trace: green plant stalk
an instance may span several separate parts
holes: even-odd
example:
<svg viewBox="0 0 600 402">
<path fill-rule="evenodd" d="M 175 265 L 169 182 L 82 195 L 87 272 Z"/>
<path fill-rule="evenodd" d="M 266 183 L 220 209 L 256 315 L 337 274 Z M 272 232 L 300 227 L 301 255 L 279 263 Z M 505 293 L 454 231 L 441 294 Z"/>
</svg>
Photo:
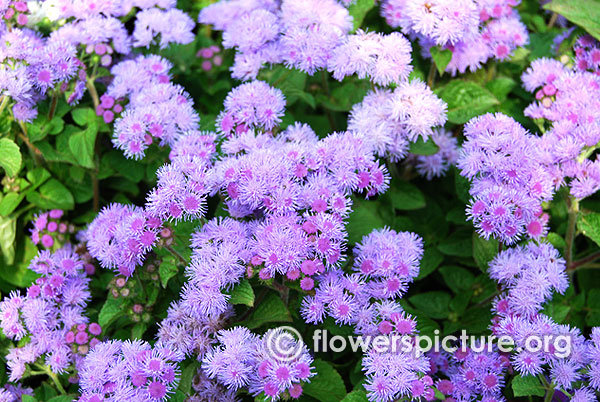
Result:
<svg viewBox="0 0 600 402">
<path fill-rule="evenodd" d="M 572 196 L 570 196 L 568 200 L 568 223 L 565 241 L 565 256 L 566 262 L 568 267 L 572 266 L 573 258 L 573 248 L 574 242 L 576 235 L 576 231 L 577 219 L 579 211 L 579 200 Z"/>
<path fill-rule="evenodd" d="M 2 114 L 2 113 L 6 107 L 8 103 L 10 98 L 7 96 L 5 95 L 1 97 L 2 100 L 0 104 L 0 114 Z"/>
</svg>

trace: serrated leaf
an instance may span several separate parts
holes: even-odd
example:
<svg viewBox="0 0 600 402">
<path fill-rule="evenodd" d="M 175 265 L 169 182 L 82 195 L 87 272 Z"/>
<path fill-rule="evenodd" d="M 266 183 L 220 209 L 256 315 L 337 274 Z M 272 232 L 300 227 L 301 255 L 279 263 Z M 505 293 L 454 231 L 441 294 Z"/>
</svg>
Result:
<svg viewBox="0 0 600 402">
<path fill-rule="evenodd" d="M 400 181 L 391 186 L 388 192 L 391 199 L 392 204 L 395 209 L 402 210 L 413 210 L 425 207 L 426 204 L 424 195 L 418 188 L 409 182 Z"/>
<path fill-rule="evenodd" d="M 37 399 L 30 395 L 24 394 L 20 397 L 22 398 L 21 401 L 24 402 L 37 402 Z"/>
<path fill-rule="evenodd" d="M 348 8 L 348 13 L 352 16 L 353 20 L 353 29 L 354 31 L 360 27 L 366 15 L 375 5 L 375 0 L 355 0 Z"/>
<path fill-rule="evenodd" d="M 432 47 L 430 50 L 431 55 L 437 69 L 439 75 L 442 75 L 450 62 L 452 58 L 453 52 L 449 49 L 445 49 L 443 50 L 438 47 Z"/>
<path fill-rule="evenodd" d="M 473 257 L 478 266 L 483 272 L 487 271 L 489 263 L 498 253 L 499 245 L 497 240 L 491 238 L 487 240 L 481 237 L 474 231 L 473 236 L 472 245 Z"/>
<path fill-rule="evenodd" d="M 457 124 L 464 124 L 472 118 L 488 111 L 492 107 L 500 103 L 491 92 L 473 81 L 453 80 L 443 87 L 434 92 L 447 103 L 447 117 L 449 122 Z"/>
<path fill-rule="evenodd" d="M 304 385 L 303 393 L 316 399 L 322 402 L 340 402 L 346 395 L 346 389 L 343 381 L 340 375 L 331 364 L 325 361 L 318 359 L 314 361 L 314 366 L 317 374 L 311 378 L 310 382 Z"/>
<path fill-rule="evenodd" d="M 568 20 L 580 26 L 600 41 L 600 0 L 554 0 L 548 4 L 544 5 L 544 8 L 557 13 L 563 16 Z"/>
<path fill-rule="evenodd" d="M 439 148 L 430 137 L 429 141 L 424 141 L 422 137 L 419 137 L 417 141 L 410 143 L 409 152 L 416 155 L 422 155 L 427 156 L 436 154 L 439 150 Z"/>
<path fill-rule="evenodd" d="M 241 282 L 234 286 L 232 290 L 228 293 L 230 296 L 229 303 L 234 304 L 241 304 L 246 305 L 250 307 L 254 306 L 255 295 L 252 287 L 248 280 L 244 278 Z"/>
<path fill-rule="evenodd" d="M 543 386 L 538 378 L 534 376 L 527 376 L 523 377 L 517 374 L 512 381 L 512 386 L 513 392 L 515 397 L 534 396 L 538 396 L 543 397 L 545 394 L 545 390 Z"/>
<path fill-rule="evenodd" d="M 101 309 L 98 316 L 98 324 L 103 327 L 105 327 L 120 316 L 123 312 L 123 301 L 109 296 L 109 297 L 104 304 Z"/>
<path fill-rule="evenodd" d="M 178 273 L 177 261 L 175 257 L 171 255 L 164 258 L 159 266 L 159 275 L 162 287 L 166 288 L 169 280 Z"/>
<path fill-rule="evenodd" d="M 288 309 L 281 299 L 275 293 L 269 293 L 260 304 L 258 304 L 249 318 L 244 324 L 250 329 L 257 328 L 266 323 L 273 322 L 290 322 L 292 321 L 290 313 Z"/>
<path fill-rule="evenodd" d="M 30 202 L 43 209 L 56 209 L 69 210 L 74 208 L 74 200 L 72 195 L 68 189 L 61 183 L 57 180 L 53 178 L 48 181 L 39 188 L 39 191 L 28 193 L 26 198 Z"/>
<path fill-rule="evenodd" d="M 594 241 L 598 245 L 600 246 L 600 214 L 596 213 L 590 213 L 586 214 L 580 214 L 577 221 L 577 228 L 587 237 Z"/>
<path fill-rule="evenodd" d="M 22 164 L 22 158 L 20 150 L 18 145 L 13 141 L 7 138 L 2 138 L 0 141 L 0 165 L 5 171 L 8 176 L 12 177 L 16 176 L 20 169 Z"/>
</svg>

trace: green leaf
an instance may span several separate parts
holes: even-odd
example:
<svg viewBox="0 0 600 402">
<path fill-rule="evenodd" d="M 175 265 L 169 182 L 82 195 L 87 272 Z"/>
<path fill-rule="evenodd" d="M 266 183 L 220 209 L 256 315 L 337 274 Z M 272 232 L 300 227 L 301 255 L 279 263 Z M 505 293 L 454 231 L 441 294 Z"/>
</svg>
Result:
<svg viewBox="0 0 600 402">
<path fill-rule="evenodd" d="M 458 232 L 451 235 L 439 243 L 438 250 L 447 255 L 461 257 L 472 257 L 472 241 L 470 237 L 464 237 L 464 232 Z"/>
<path fill-rule="evenodd" d="M 23 394 L 22 397 L 22 402 L 37 402 L 37 399 L 31 395 Z"/>
<path fill-rule="evenodd" d="M 37 188 L 51 177 L 51 174 L 44 168 L 39 167 L 32 170 L 29 170 L 26 175 L 27 180 L 32 184 L 33 189 Z"/>
<path fill-rule="evenodd" d="M 257 307 L 249 318 L 245 323 L 245 326 L 251 329 L 257 328 L 266 323 L 273 322 L 290 322 L 292 321 L 290 313 L 283 301 L 275 293 L 269 293 Z"/>
<path fill-rule="evenodd" d="M 368 12 L 373 8 L 375 4 L 375 0 L 355 0 L 348 8 L 348 12 L 353 18 L 353 31 L 357 30 L 361 26 L 364 19 Z"/>
<path fill-rule="evenodd" d="M 72 195 L 66 187 L 56 179 L 52 178 L 40 187 L 38 192 L 32 192 L 27 194 L 27 200 L 30 202 L 43 209 L 58 209 L 69 210 L 74 208 L 74 200 Z"/>
<path fill-rule="evenodd" d="M 464 124 L 472 118 L 488 111 L 494 106 L 500 103 L 491 92 L 473 81 L 453 80 L 443 87 L 434 91 L 448 104 L 447 116 L 449 122 L 456 124 Z"/>
<path fill-rule="evenodd" d="M 234 304 L 243 304 L 253 308 L 254 305 L 255 295 L 252 287 L 247 279 L 244 279 L 231 290 L 229 294 L 230 296 L 229 303 Z"/>
<path fill-rule="evenodd" d="M 564 238 L 557 233 L 555 232 L 549 232 L 546 237 L 546 240 L 553 246 L 557 249 L 562 250 L 566 245 Z"/>
<path fill-rule="evenodd" d="M 338 402 L 344 399 L 346 395 L 346 389 L 341 376 L 334 368 L 331 364 L 322 360 L 318 359 L 314 361 L 314 365 L 317 374 L 311 378 L 310 382 L 306 383 L 304 386 L 303 393 L 316 399 L 322 402 Z"/>
<path fill-rule="evenodd" d="M 538 378 L 534 376 L 529 376 L 523 377 L 520 375 L 516 375 L 512 381 L 512 386 L 513 392 L 515 397 L 534 396 L 538 396 L 543 397 L 545 394 L 545 390 L 543 386 Z"/>
<path fill-rule="evenodd" d="M 443 319 L 447 317 L 449 312 L 448 310 L 448 306 L 451 300 L 450 294 L 442 291 L 433 291 L 429 292 L 421 293 L 413 296 L 408 299 L 411 304 L 415 306 L 415 308 L 421 312 L 426 316 L 435 319 Z"/>
<path fill-rule="evenodd" d="M 517 86 L 517 84 L 514 79 L 507 77 L 499 77 L 489 82 L 484 86 L 500 101 L 502 101 L 506 99 L 511 90 Z"/>
<path fill-rule="evenodd" d="M 147 329 L 148 328 L 148 324 L 144 322 L 137 322 L 133 327 L 131 331 L 131 338 L 134 339 L 142 339 L 143 335 Z"/>
<path fill-rule="evenodd" d="M 394 208 L 400 210 L 413 210 L 425 207 L 426 204 L 424 195 L 417 187 L 410 183 L 403 181 L 398 181 L 390 188 L 388 192 L 391 198 L 391 201 Z"/>
<path fill-rule="evenodd" d="M 600 40 L 600 0 L 553 0 L 551 3 L 544 5 L 544 8 L 552 11 L 563 16 L 568 20 L 580 26 L 597 39 Z"/>
<path fill-rule="evenodd" d="M 107 326 L 121 315 L 123 314 L 123 301 L 113 297 L 109 295 L 109 297 L 104 304 L 101 309 L 98 316 L 98 324 L 103 327 Z"/>
<path fill-rule="evenodd" d="M 180 379 L 178 387 L 179 390 L 186 394 L 190 394 L 192 386 L 193 379 L 197 371 L 199 365 L 197 361 L 192 361 L 184 367 L 181 373 Z"/>
<path fill-rule="evenodd" d="M 589 310 L 586 316 L 586 324 L 591 327 L 600 326 L 600 289 L 594 288 L 589 291 L 587 295 L 587 301 L 586 305 Z"/>
<path fill-rule="evenodd" d="M 79 108 L 72 111 L 71 113 L 73 120 L 77 124 L 81 126 L 85 126 L 96 125 L 97 127 L 98 121 L 98 117 L 93 109 L 89 108 Z"/>
<path fill-rule="evenodd" d="M 436 154 L 439 150 L 439 147 L 435 144 L 432 138 L 425 142 L 422 137 L 419 137 L 417 141 L 410 144 L 409 151 L 410 153 L 418 155 L 423 155 L 427 156 Z"/>
<path fill-rule="evenodd" d="M 472 245 L 473 257 L 478 266 L 483 272 L 487 271 L 490 261 L 498 254 L 499 246 L 498 241 L 491 238 L 488 241 L 481 237 L 474 231 L 473 236 Z"/>
<path fill-rule="evenodd" d="M 3 137 L 0 141 L 0 167 L 4 168 L 5 171 L 8 176 L 12 177 L 16 176 L 19 171 L 21 167 L 22 162 L 22 158 L 19 147 L 15 142 L 11 140 Z"/>
<path fill-rule="evenodd" d="M 65 395 L 58 395 L 49 399 L 47 402 L 71 402 L 77 399 L 77 395 L 73 394 L 69 394 Z"/>
<path fill-rule="evenodd" d="M 0 202 L 0 216 L 7 216 L 13 212 L 18 206 L 25 197 L 25 193 L 17 193 L 13 192 L 7 194 Z"/>
<path fill-rule="evenodd" d="M 175 257 L 171 255 L 169 255 L 164 258 L 159 266 L 159 275 L 162 287 L 166 288 L 169 280 L 178 273 L 177 261 Z"/>
<path fill-rule="evenodd" d="M 368 399 L 365 392 L 363 391 L 358 390 L 349 393 L 340 401 L 343 402 L 368 402 Z"/>
<path fill-rule="evenodd" d="M 116 170 L 119 174 L 135 183 L 140 182 L 144 177 L 144 166 L 138 162 L 125 158 L 121 151 L 113 150 L 103 155 L 101 163 L 101 174 L 104 173 L 105 167 L 108 166 L 112 169 Z"/>
<path fill-rule="evenodd" d="M 445 282 L 452 291 L 457 294 L 462 293 L 471 288 L 474 281 L 475 277 L 472 272 L 464 268 L 456 266 L 444 266 L 439 269 L 439 271 Z"/>
<path fill-rule="evenodd" d="M 16 236 L 16 223 L 17 219 L 14 217 L 0 217 L 0 250 L 6 264 L 11 266 L 14 262 L 16 249 L 16 244 L 15 240 Z"/>
<path fill-rule="evenodd" d="M 440 265 L 443 260 L 443 256 L 437 249 L 430 247 L 426 246 L 424 252 L 423 257 L 421 261 L 419 274 L 417 279 L 423 279 L 436 269 Z"/>
<path fill-rule="evenodd" d="M 84 130 L 75 133 L 70 136 L 68 140 L 69 147 L 77 163 L 82 166 L 90 169 L 94 167 L 94 150 L 97 133 L 97 127 L 89 127 Z"/>
<path fill-rule="evenodd" d="M 361 241 L 362 237 L 369 234 L 374 229 L 383 227 L 386 224 L 380 214 L 380 209 L 376 203 L 361 200 L 357 200 L 354 204 L 354 212 L 349 216 L 347 228 L 348 240 L 351 244 Z"/>
<path fill-rule="evenodd" d="M 432 47 L 430 50 L 431 55 L 437 69 L 439 75 L 442 75 L 450 62 L 452 58 L 452 51 L 449 49 L 445 49 L 443 50 L 438 47 Z"/>
<path fill-rule="evenodd" d="M 600 246 L 600 213 L 589 213 L 587 214 L 580 214 L 577 221 L 577 228 L 587 237 L 594 241 L 598 245 Z"/>
</svg>

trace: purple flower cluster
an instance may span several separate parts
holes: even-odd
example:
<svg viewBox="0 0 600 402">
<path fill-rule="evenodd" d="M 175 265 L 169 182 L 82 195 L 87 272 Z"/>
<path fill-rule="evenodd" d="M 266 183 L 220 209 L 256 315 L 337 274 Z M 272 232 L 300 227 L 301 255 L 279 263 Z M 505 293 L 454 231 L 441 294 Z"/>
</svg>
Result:
<svg viewBox="0 0 600 402">
<path fill-rule="evenodd" d="M 16 23 L 18 26 L 22 26 L 26 25 L 29 19 L 28 14 L 29 16 L 30 11 L 28 7 L 27 2 L 20 0 L 5 0 L 0 6 L 0 15 L 3 20 L 3 24 L 1 25 L 7 24 L 11 25 Z"/>
<path fill-rule="evenodd" d="M 293 338 L 291 334 L 283 332 L 281 328 L 271 329 L 260 337 L 252 333 L 246 327 L 235 327 L 231 329 L 218 331 L 217 339 L 219 344 L 207 353 L 203 359 L 202 368 L 208 377 L 234 391 L 246 387 L 253 396 L 263 394 L 270 400 L 277 400 L 284 396 L 298 398 L 302 392 L 302 383 L 308 382 L 315 373 L 311 372 L 312 366 L 312 359 L 305 345 Z"/>
<path fill-rule="evenodd" d="M 43 251 L 33 259 L 29 268 L 40 276 L 27 290 L 25 296 L 14 291 L 0 303 L 0 327 L 7 338 L 20 342 L 18 347 L 11 347 L 6 357 L 11 381 L 19 380 L 25 372 L 27 364 L 31 364 L 41 357 L 54 373 L 62 373 L 72 364 L 79 366 L 92 341 L 88 334 L 99 335 L 102 329 L 96 324 L 87 325 L 88 320 L 83 311 L 91 295 L 88 289 L 89 280 L 83 271 L 83 262 L 68 244 L 54 253 Z M 77 332 L 71 332 L 74 327 Z"/>
<path fill-rule="evenodd" d="M 358 333 L 370 335 L 382 334 L 386 335 L 394 331 L 404 334 L 412 333 L 415 328 L 415 321 L 393 300 L 402 296 L 419 271 L 419 262 L 423 253 L 422 239 L 413 233 L 407 232 L 398 233 L 389 229 L 374 230 L 370 235 L 364 237 L 361 243 L 357 244 L 354 250 L 354 274 L 346 274 L 340 270 L 333 270 L 318 276 L 319 285 L 314 296 L 306 296 L 303 302 L 301 312 L 306 322 L 315 324 L 323 322 L 326 315 L 333 317 L 337 323 L 354 325 Z"/>
<path fill-rule="evenodd" d="M 436 389 L 452 400 L 477 400 L 480 396 L 482 401 L 493 402 L 505 401 L 502 391 L 504 384 L 504 378 L 510 366 L 510 362 L 507 356 L 494 350 L 486 350 L 488 345 L 476 344 L 471 347 L 464 345 L 459 345 L 457 351 L 452 354 L 436 352 L 429 353 L 432 364 L 430 374 L 440 377 L 435 383 Z"/>
<path fill-rule="evenodd" d="M 467 69 L 474 71 L 489 59 L 506 60 L 517 47 L 525 45 L 528 41 L 528 33 L 526 27 L 520 20 L 518 14 L 513 8 L 518 5 L 519 0 L 487 0 L 483 1 L 469 0 L 420 0 L 416 1 L 398 0 L 385 0 L 382 5 L 381 13 L 392 27 L 400 27 L 404 33 L 419 40 L 425 54 L 429 57 L 429 48 L 437 45 L 452 52 L 452 58 L 445 70 L 455 75 L 457 72 L 463 74 Z"/>
<path fill-rule="evenodd" d="M 112 269 L 126 276 L 132 275 L 136 266 L 142 264 L 146 255 L 157 242 L 162 221 L 139 207 L 123 205 L 115 203 L 105 207 L 88 227 L 85 233 L 89 253 L 100 262 L 102 267 Z"/>
<path fill-rule="evenodd" d="M 159 343 L 153 346 L 144 341 L 124 341 L 112 340 L 98 344 L 91 350 L 79 371 L 81 395 L 77 402 L 116 402 L 125 400 L 137 402 L 156 401 L 166 401 L 178 382 L 177 376 L 178 372 L 177 362 L 181 360 L 182 356 Z"/>
<path fill-rule="evenodd" d="M 236 133 L 248 131 L 248 129 L 263 129 L 267 131 L 272 129 L 280 123 L 285 110 L 285 99 L 282 92 L 279 89 L 271 87 L 266 83 L 261 81 L 254 81 L 240 85 L 233 89 L 227 96 L 224 103 L 224 110 L 219 116 L 217 120 L 217 125 L 219 132 L 227 136 Z"/>
<path fill-rule="evenodd" d="M 63 210 L 51 210 L 51 211 L 38 214 L 34 217 L 33 228 L 31 231 L 31 239 L 34 244 L 39 245 L 46 249 L 50 249 L 57 243 L 64 243 L 68 238 L 69 234 L 74 233 L 74 227 L 67 222 L 60 221 L 63 215 Z"/>
<path fill-rule="evenodd" d="M 0 401 L 5 402 L 17 402 L 22 401 L 23 395 L 28 395 L 33 396 L 33 390 L 30 388 L 23 388 L 20 384 L 14 385 L 10 384 L 6 384 L 3 388 L 0 388 Z"/>
<path fill-rule="evenodd" d="M 597 75 L 600 74 L 600 43 L 591 36 L 589 35 L 584 35 L 578 39 L 574 46 L 575 58 L 575 68 L 580 71 L 588 71 L 595 72 Z"/>
<path fill-rule="evenodd" d="M 551 299 L 553 292 L 564 293 L 568 286 L 565 261 L 560 257 L 558 251 L 548 244 L 536 245 L 531 243 L 526 246 L 506 250 L 500 253 L 490 264 L 490 276 L 498 281 L 504 291 L 494 302 L 495 317 L 493 321 L 492 332 L 497 336 L 509 336 L 515 343 L 516 350 L 511 355 L 511 366 L 522 375 L 549 375 L 550 380 L 558 389 L 579 394 L 589 394 L 590 390 L 580 383 L 588 384 L 598 390 L 600 383 L 600 370 L 596 359 L 599 354 L 598 341 L 598 328 L 593 329 L 591 341 L 584 338 L 579 329 L 556 323 L 549 317 L 542 313 L 542 304 Z M 527 338 L 532 335 L 542 338 L 550 339 L 555 348 L 541 348 L 537 352 L 527 347 Z M 558 353 L 560 347 L 566 354 Z"/>
<path fill-rule="evenodd" d="M 173 144 L 170 154 L 171 163 L 160 168 L 157 172 L 157 186 L 148 194 L 146 209 L 151 215 L 160 217 L 162 220 L 199 219 L 203 217 L 206 209 L 206 198 L 211 190 L 209 183 L 209 171 L 216 149 L 215 141 L 216 137 L 213 133 L 193 131 L 181 137 Z"/>
<path fill-rule="evenodd" d="M 551 177 L 545 168 L 540 157 L 539 138 L 530 134 L 518 123 L 508 116 L 501 114 L 487 114 L 473 119 L 466 124 L 464 132 L 466 140 L 463 145 L 458 164 L 462 175 L 472 180 L 471 192 L 472 200 L 467 209 L 468 216 L 474 223 L 480 235 L 485 238 L 494 237 L 507 244 L 513 244 L 525 234 L 536 238 L 544 234 L 547 215 L 543 213 L 541 203 L 550 199 L 554 193 Z"/>
<path fill-rule="evenodd" d="M 76 56 L 76 50 L 74 46 L 64 41 L 42 39 L 37 33 L 28 29 L 15 29 L 0 33 L 0 62 L 2 66 L 0 70 L 0 87 L 3 107 L 9 106 L 16 120 L 30 122 L 37 117 L 36 104 L 47 97 L 68 90 L 70 85 L 76 86 L 75 80 L 85 78 L 85 72 L 81 70 L 82 64 Z M 83 94 L 83 87 L 79 87 L 67 100 L 72 104 L 77 102 Z"/>
<path fill-rule="evenodd" d="M 210 379 L 202 369 L 199 368 L 193 380 L 192 385 L 194 392 L 188 399 L 189 402 L 237 402 L 241 401 L 236 397 L 236 391 L 235 391 L 220 384 L 216 381 Z"/>
<path fill-rule="evenodd" d="M 155 138 L 159 139 L 161 145 L 172 145 L 176 139 L 198 128 L 199 117 L 193 107 L 193 103 L 188 93 L 180 86 L 170 82 L 169 70 L 172 66 L 170 62 L 158 56 L 139 56 L 135 59 L 124 61 L 114 66 L 111 71 L 114 78 L 106 93 L 111 99 L 120 99 L 127 98 L 129 102 L 122 113 L 115 121 L 113 142 L 117 148 L 122 149 L 127 157 L 139 159 L 143 157 L 145 151 Z"/>
<path fill-rule="evenodd" d="M 332 72 L 334 78 L 341 81 L 345 77 L 356 73 L 359 78 L 369 77 L 373 83 L 384 86 L 394 83 L 398 84 L 407 80 L 412 69 L 411 60 L 411 46 L 408 40 L 402 35 L 396 32 L 387 35 L 359 30 L 355 35 L 347 36 L 342 44 L 334 50 L 328 62 L 328 70 Z"/>
<path fill-rule="evenodd" d="M 389 229 L 374 230 L 370 235 L 364 237 L 354 250 L 354 273 L 346 274 L 341 270 L 331 270 L 317 277 L 319 283 L 314 296 L 306 296 L 302 302 L 301 313 L 306 322 L 316 324 L 322 323 L 326 315 L 334 318 L 337 324 L 353 326 L 356 333 L 369 336 L 411 336 L 416 334 L 416 321 L 411 315 L 406 313 L 396 300 L 407 290 L 409 284 L 419 273 L 419 262 L 423 254 L 422 239 L 413 233 L 407 232 L 398 233 Z M 395 400 L 403 396 L 419 397 L 433 393 L 431 380 L 419 375 L 428 371 L 430 365 L 426 357 L 399 349 L 386 351 L 370 349 L 363 359 L 363 370 L 368 378 L 364 388 L 368 391 L 370 400 L 380 402 Z"/>
<path fill-rule="evenodd" d="M 536 101 L 525 109 L 525 114 L 538 122 L 545 127 L 545 121 L 551 126 L 543 134 L 540 146 L 543 151 L 541 159 L 552 176 L 553 183 L 556 188 L 566 184 L 570 187 L 571 194 L 578 199 L 585 198 L 600 189 L 600 160 L 590 158 L 600 140 L 600 76 L 594 73 L 569 69 L 556 60 L 542 58 L 534 61 L 522 76 L 524 87 L 535 95 Z"/>
<path fill-rule="evenodd" d="M 67 19 L 68 22 L 52 33 L 52 37 L 67 41 L 72 44 L 84 48 L 88 58 L 98 58 L 101 65 L 108 66 L 112 64 L 115 53 L 126 55 L 130 53 L 132 47 L 146 47 L 155 42 L 156 38 L 160 36 L 159 46 L 163 48 L 170 43 L 186 44 L 192 42 L 194 38 L 193 29 L 195 25 L 193 20 L 183 12 L 175 8 L 177 2 L 169 0 L 159 0 L 109 1 L 103 2 L 71 0 L 52 0 L 50 7 L 54 6 L 55 12 L 54 19 Z M 133 32 L 130 36 L 123 20 L 134 8 L 140 9 L 137 13 Z"/>
<path fill-rule="evenodd" d="M 366 95 L 362 102 L 354 106 L 351 112 L 348 123 L 348 129 L 370 144 L 379 157 L 389 157 L 393 162 L 398 161 L 406 156 L 410 143 L 415 141 L 420 137 L 426 140 L 434 133 L 433 127 L 445 125 L 446 119 L 446 104 L 434 94 L 432 90 L 423 82 L 415 79 L 409 82 L 400 83 L 394 90 L 376 90 Z"/>
<path fill-rule="evenodd" d="M 203 9 L 198 17 L 201 23 L 214 25 L 215 29 L 223 31 L 223 47 L 228 48 L 236 48 L 237 52 L 232 70 L 232 77 L 245 80 L 255 78 L 264 64 L 284 63 L 287 67 L 293 67 L 311 74 L 320 69 L 326 69 L 333 50 L 342 43 L 344 37 L 352 27 L 352 20 L 346 8 L 334 0 L 310 0 L 299 2 L 291 0 L 284 0 L 280 3 L 267 0 L 222 0 Z"/>
<path fill-rule="evenodd" d="M 197 52 L 196 56 L 202 59 L 201 68 L 205 71 L 210 71 L 215 67 L 220 67 L 223 63 L 223 57 L 220 53 L 221 49 L 218 45 L 213 45 L 209 47 L 202 48 Z"/>
</svg>

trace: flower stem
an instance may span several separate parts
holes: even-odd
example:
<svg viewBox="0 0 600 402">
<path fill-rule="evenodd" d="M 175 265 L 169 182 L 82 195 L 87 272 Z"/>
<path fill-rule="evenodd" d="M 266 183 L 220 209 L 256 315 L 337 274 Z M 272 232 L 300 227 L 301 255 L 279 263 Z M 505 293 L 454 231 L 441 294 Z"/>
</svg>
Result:
<svg viewBox="0 0 600 402">
<path fill-rule="evenodd" d="M 170 245 L 166 245 L 165 248 L 174 256 L 180 260 L 183 264 L 183 265 L 187 265 L 188 264 L 186 259 Z"/>
<path fill-rule="evenodd" d="M 568 223 L 565 242 L 565 252 L 564 252 L 567 265 L 568 268 L 572 265 L 573 257 L 573 248 L 574 242 L 576 235 L 576 228 L 577 220 L 579 209 L 579 202 L 575 197 L 570 196 L 568 200 Z"/>
<path fill-rule="evenodd" d="M 89 77 L 86 81 L 86 87 L 88 90 L 93 101 L 94 107 L 95 110 L 100 104 L 98 94 L 94 84 L 94 79 Z"/>
<path fill-rule="evenodd" d="M 572 262 L 570 266 L 567 268 L 570 270 L 574 270 L 598 259 L 600 259 L 600 251 L 591 254 L 578 260 Z"/>
<path fill-rule="evenodd" d="M 432 61 L 432 63 L 430 67 L 427 79 L 427 84 L 432 90 L 433 88 L 433 87 L 436 75 L 436 67 L 435 62 Z"/>
</svg>

